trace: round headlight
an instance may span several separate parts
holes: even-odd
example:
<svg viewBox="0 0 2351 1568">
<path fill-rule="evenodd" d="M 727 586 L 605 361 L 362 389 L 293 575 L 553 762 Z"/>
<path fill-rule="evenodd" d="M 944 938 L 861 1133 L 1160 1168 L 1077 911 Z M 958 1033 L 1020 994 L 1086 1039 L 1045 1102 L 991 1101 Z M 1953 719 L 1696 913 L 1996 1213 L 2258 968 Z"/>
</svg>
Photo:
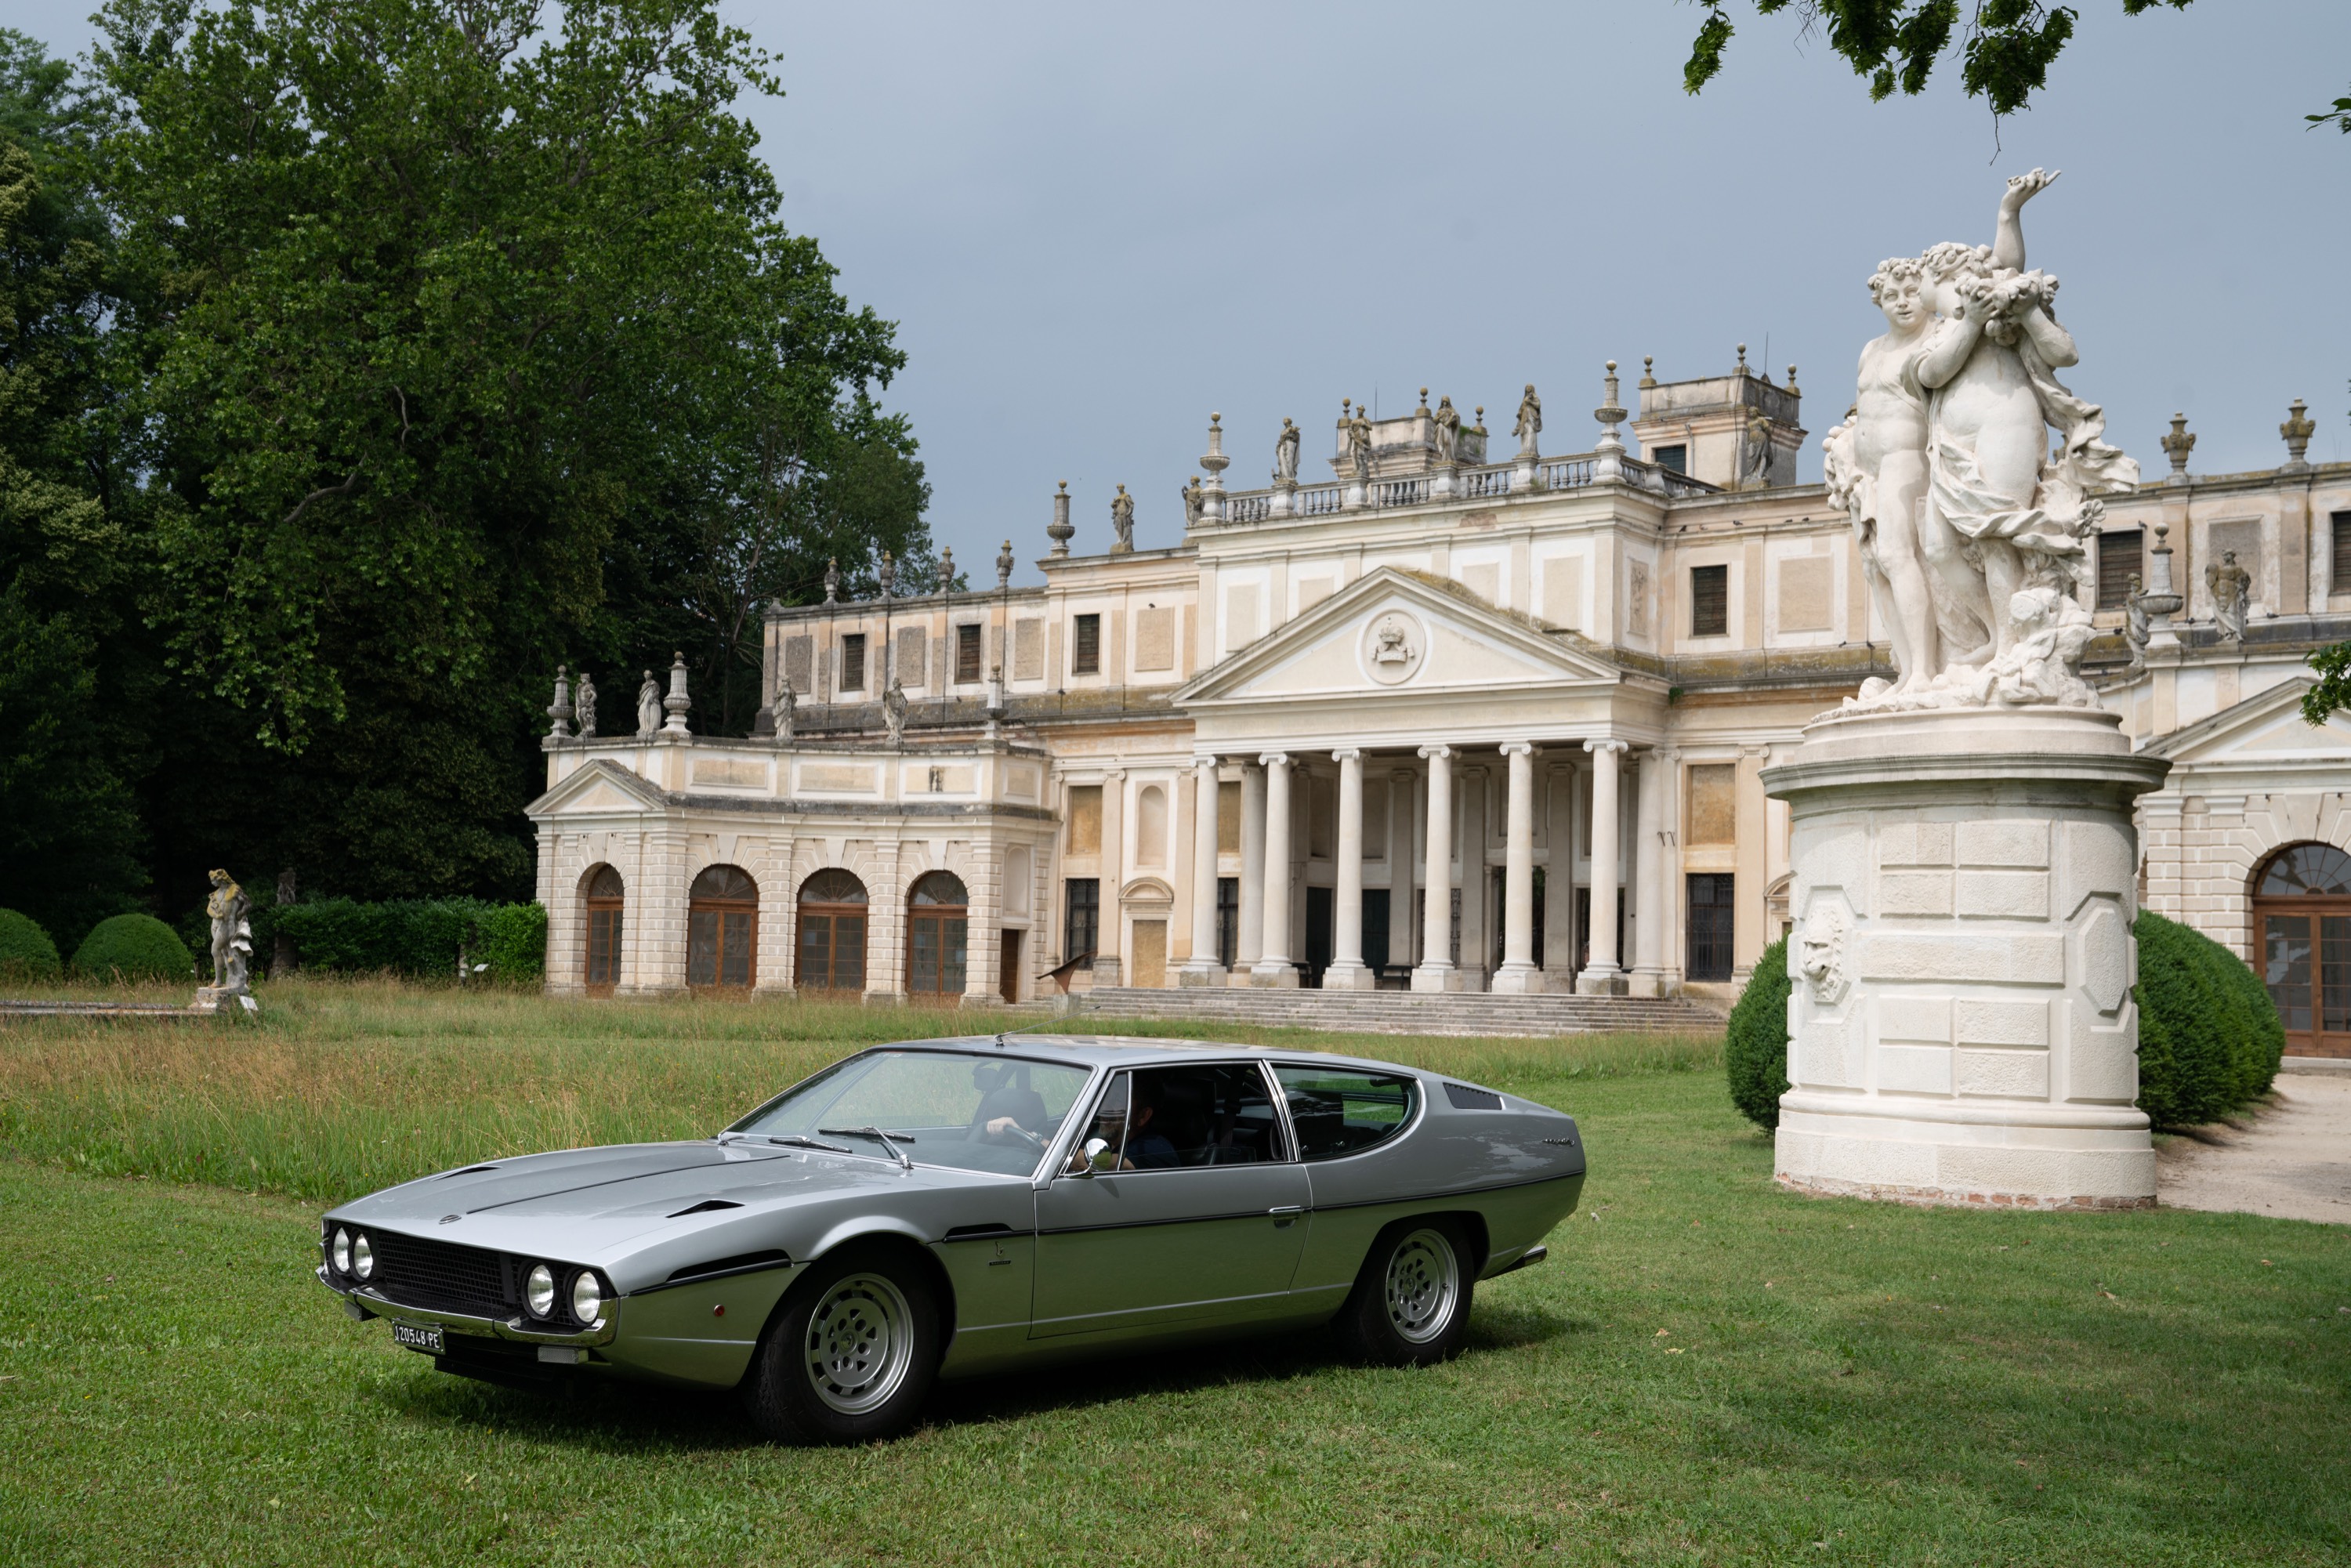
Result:
<svg viewBox="0 0 2351 1568">
<path fill-rule="evenodd" d="M 533 1316 L 546 1317 L 551 1314 L 555 1307 L 557 1293 L 554 1274 L 546 1263 L 538 1263 L 530 1270 L 527 1279 L 527 1302 Z"/>
<path fill-rule="evenodd" d="M 374 1270 L 375 1263 L 374 1252 L 370 1239 L 363 1231 L 356 1237 L 351 1245 L 351 1258 L 352 1270 L 359 1279 L 365 1280 L 371 1278 Z"/>
<path fill-rule="evenodd" d="M 346 1229 L 339 1228 L 332 1238 L 331 1260 L 335 1271 L 349 1274 L 351 1269 L 351 1247 L 350 1237 Z"/>
<path fill-rule="evenodd" d="M 575 1318 L 583 1324 L 592 1324 L 596 1320 L 601 1305 L 601 1286 L 594 1272 L 582 1270 L 573 1281 L 570 1300 L 571 1310 Z"/>
</svg>

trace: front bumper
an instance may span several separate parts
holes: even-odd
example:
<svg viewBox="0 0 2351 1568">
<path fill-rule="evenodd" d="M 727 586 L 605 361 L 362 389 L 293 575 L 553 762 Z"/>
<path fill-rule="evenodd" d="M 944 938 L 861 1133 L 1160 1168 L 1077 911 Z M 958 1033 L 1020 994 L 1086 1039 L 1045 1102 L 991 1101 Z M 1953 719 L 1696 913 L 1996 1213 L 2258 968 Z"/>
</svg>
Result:
<svg viewBox="0 0 2351 1568">
<path fill-rule="evenodd" d="M 607 1301 L 596 1325 L 585 1331 L 566 1333 L 533 1327 L 522 1315 L 504 1319 L 484 1317 L 397 1302 L 363 1285 L 344 1286 L 335 1282 L 323 1264 L 314 1270 L 321 1284 L 343 1300 L 347 1308 L 361 1318 L 381 1317 L 439 1327 L 447 1333 L 540 1346 L 588 1348 L 609 1344 L 617 1337 L 622 1298 Z"/>
</svg>

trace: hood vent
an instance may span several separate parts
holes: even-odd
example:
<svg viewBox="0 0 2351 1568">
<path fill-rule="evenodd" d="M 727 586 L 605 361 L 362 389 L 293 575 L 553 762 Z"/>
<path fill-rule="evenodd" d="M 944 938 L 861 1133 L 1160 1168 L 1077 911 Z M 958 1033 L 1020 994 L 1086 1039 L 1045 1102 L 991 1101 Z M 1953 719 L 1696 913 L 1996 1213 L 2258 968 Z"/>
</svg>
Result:
<svg viewBox="0 0 2351 1568">
<path fill-rule="evenodd" d="M 668 1216 L 672 1218 L 682 1218 L 701 1213 L 739 1208 L 745 1206 L 737 1202 L 721 1199 L 706 1199 Z"/>
<path fill-rule="evenodd" d="M 494 1165 L 480 1165 L 448 1173 L 441 1179 L 451 1179 L 463 1176 L 494 1171 L 499 1167 Z"/>
<path fill-rule="evenodd" d="M 1444 1086 L 1448 1101 L 1455 1110 L 1502 1110 L 1503 1103 L 1499 1095 L 1492 1092 L 1447 1082 Z"/>
</svg>

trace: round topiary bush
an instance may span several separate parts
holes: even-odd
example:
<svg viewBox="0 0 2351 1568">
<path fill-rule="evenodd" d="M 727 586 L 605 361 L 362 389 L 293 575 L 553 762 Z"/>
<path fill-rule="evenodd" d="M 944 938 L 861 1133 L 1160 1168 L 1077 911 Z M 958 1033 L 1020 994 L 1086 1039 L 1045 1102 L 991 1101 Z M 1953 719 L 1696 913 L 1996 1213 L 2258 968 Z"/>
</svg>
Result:
<svg viewBox="0 0 2351 1568">
<path fill-rule="evenodd" d="M 187 946 L 165 922 L 141 913 L 112 916 L 95 926 L 74 954 L 73 967 L 77 974 L 94 978 L 193 980 L 195 963 Z"/>
<path fill-rule="evenodd" d="M 2262 978 L 2225 946 L 2188 926 L 2143 911 L 2133 927 L 2138 945 L 2138 1105 L 2157 1126 L 2190 1126 L 2215 1121 L 2268 1092 L 2283 1054 L 2284 1032 Z"/>
<path fill-rule="evenodd" d="M 0 908 L 0 981 L 26 981 L 56 978 L 62 969 L 57 950 L 47 932 L 30 917 L 13 910 Z"/>
<path fill-rule="evenodd" d="M 1749 982 L 1729 1016 L 1725 1057 L 1731 1098 L 1739 1110 L 1761 1128 L 1774 1131 L 1779 1118 L 1779 1099 L 1787 1091 L 1788 1010 L 1792 988 L 1788 969 L 1787 939 L 1783 937 L 1765 949 L 1757 961 Z"/>
</svg>

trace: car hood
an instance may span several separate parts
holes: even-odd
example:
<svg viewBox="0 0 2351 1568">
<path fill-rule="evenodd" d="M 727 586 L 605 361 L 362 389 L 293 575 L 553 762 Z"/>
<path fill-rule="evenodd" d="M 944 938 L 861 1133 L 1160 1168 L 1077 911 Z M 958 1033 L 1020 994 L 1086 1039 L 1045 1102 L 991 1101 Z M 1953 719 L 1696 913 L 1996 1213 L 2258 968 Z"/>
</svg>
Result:
<svg viewBox="0 0 2351 1568">
<path fill-rule="evenodd" d="M 599 1220 L 612 1222 L 602 1233 L 615 1239 L 680 1218 L 679 1211 L 704 1200 L 747 1207 L 870 1189 L 898 1189 L 907 1178 L 887 1161 L 745 1145 L 695 1142 L 580 1149 L 489 1162 L 392 1187 L 333 1210 L 333 1218 L 409 1228 L 421 1226 L 444 1239 L 492 1245 L 483 1229 L 505 1230 L 508 1221 Z"/>
</svg>

